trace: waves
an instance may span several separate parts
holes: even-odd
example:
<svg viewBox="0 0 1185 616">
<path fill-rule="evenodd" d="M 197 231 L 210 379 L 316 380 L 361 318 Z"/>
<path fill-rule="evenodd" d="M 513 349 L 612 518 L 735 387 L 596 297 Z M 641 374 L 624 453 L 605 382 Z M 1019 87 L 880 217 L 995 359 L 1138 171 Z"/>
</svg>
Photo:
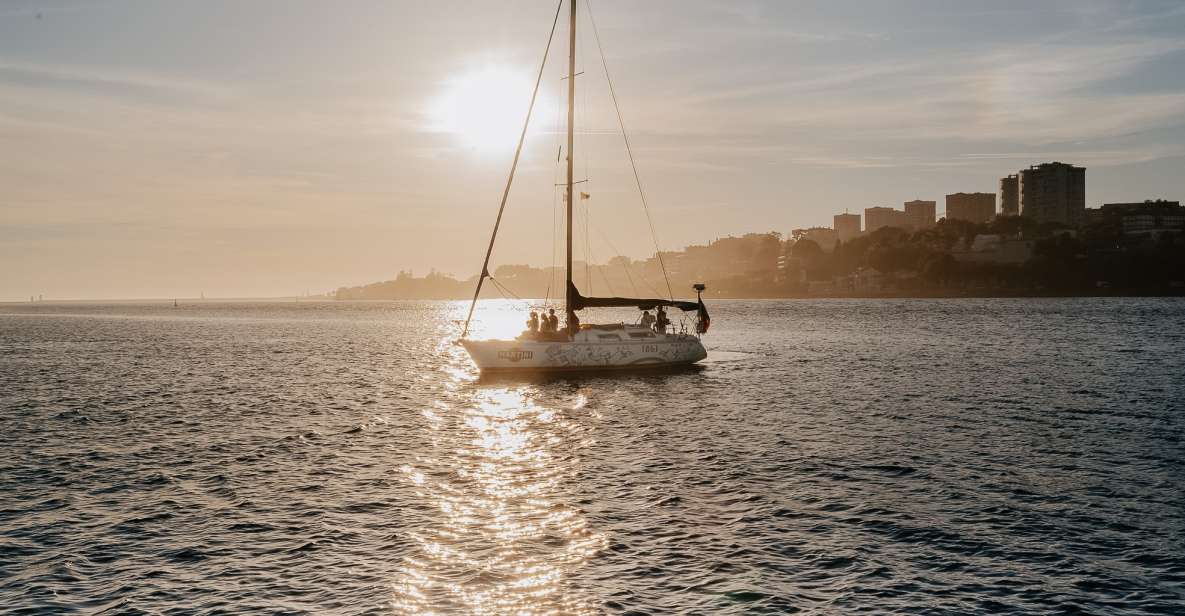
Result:
<svg viewBox="0 0 1185 616">
<path fill-rule="evenodd" d="M 938 300 L 911 303 L 905 319 L 895 301 L 722 302 L 708 343 L 723 359 L 680 374 L 484 382 L 476 379 L 461 350 L 447 343 L 456 328 L 450 303 L 211 305 L 185 319 L 155 318 L 154 307 L 87 307 L 99 316 L 0 318 L 0 604 L 7 613 L 145 612 L 564 614 L 765 613 L 1176 613 L 1185 602 L 1185 407 L 1183 367 L 1185 315 L 1179 300 Z"/>
<path fill-rule="evenodd" d="M 427 444 L 414 464 L 402 468 L 408 483 L 436 509 L 432 521 L 413 531 L 414 551 L 406 557 L 395 585 L 394 609 L 397 613 L 546 614 L 597 614 L 594 601 L 571 583 L 572 574 L 604 548 L 605 536 L 590 529 L 586 519 L 573 502 L 582 437 L 588 428 L 566 414 L 582 406 L 578 399 L 560 407 L 541 406 L 533 397 L 533 388 L 516 386 L 479 389 L 462 386 L 425 414 L 428 419 Z"/>
</svg>

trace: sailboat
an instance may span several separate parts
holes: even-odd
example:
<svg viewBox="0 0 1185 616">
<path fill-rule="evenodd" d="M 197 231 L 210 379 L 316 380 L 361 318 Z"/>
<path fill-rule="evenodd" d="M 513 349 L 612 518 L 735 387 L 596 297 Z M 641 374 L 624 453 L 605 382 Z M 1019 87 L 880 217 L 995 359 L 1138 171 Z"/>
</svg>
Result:
<svg viewBox="0 0 1185 616">
<path fill-rule="evenodd" d="M 547 58 L 564 2 L 560 1 L 530 103 L 473 298 L 459 342 L 483 373 L 513 371 L 546 372 L 654 369 L 689 365 L 708 357 L 700 337 L 708 331 L 710 319 L 702 298 L 704 284 L 694 284 L 697 301 L 683 301 L 672 298 L 584 297 L 573 282 L 573 213 L 576 52 L 577 0 L 569 0 L 569 44 L 567 82 L 567 150 L 565 196 L 566 239 L 564 325 L 553 332 L 528 331 L 513 340 L 473 340 L 468 338 L 470 322 L 484 282 L 490 276 L 488 266 L 534 107 Z M 597 307 L 634 307 L 640 310 L 654 310 L 668 307 L 696 314 L 693 331 L 673 331 L 666 318 L 661 317 L 654 327 L 638 324 L 581 324 L 576 312 Z M 627 135 L 626 146 L 633 164 Z M 617 104 L 610 80 L 610 93 Z"/>
</svg>

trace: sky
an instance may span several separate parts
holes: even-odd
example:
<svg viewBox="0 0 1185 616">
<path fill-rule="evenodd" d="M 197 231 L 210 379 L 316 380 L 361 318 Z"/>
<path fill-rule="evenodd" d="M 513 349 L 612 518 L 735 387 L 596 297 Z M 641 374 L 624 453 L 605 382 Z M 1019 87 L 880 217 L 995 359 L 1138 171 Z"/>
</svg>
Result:
<svg viewBox="0 0 1185 616">
<path fill-rule="evenodd" d="M 557 5 L 547 1 L 423 2 L 8 0 L 0 3 L 0 300 L 290 296 L 389 279 L 402 270 L 470 276 L 478 272 Z M 1087 205 L 1158 198 L 1185 199 L 1185 7 L 1181 1 L 966 2 L 591 1 L 591 7 L 660 245 L 668 250 L 729 235 L 830 225 L 832 214 L 919 199 L 937 200 L 950 192 L 996 192 L 998 177 L 1053 159 L 1087 166 Z M 576 175 L 589 199 L 579 203 L 578 258 L 645 257 L 654 249 L 617 122 L 586 6 L 580 4 Z M 492 263 L 556 263 L 557 190 L 567 34 L 562 18 Z"/>
</svg>

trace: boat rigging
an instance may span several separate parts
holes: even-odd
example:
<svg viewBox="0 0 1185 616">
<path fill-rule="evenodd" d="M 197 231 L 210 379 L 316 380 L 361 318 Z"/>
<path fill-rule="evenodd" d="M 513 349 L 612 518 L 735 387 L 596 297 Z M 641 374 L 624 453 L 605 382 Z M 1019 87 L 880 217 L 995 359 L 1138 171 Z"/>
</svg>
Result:
<svg viewBox="0 0 1185 616">
<path fill-rule="evenodd" d="M 558 5 L 514 155 L 474 294 L 465 321 L 460 342 L 482 371 L 524 370 L 539 371 L 623 369 L 686 365 L 699 361 L 708 355 L 699 337 L 708 330 L 710 320 L 702 298 L 704 284 L 693 285 L 698 297 L 694 302 L 674 299 L 633 153 L 590 8 L 589 16 L 637 187 L 639 192 L 668 291 L 668 298 L 584 297 L 573 283 L 573 235 L 574 179 L 575 106 L 576 98 L 577 0 L 566 0 L 569 7 L 566 146 L 566 180 L 564 184 L 565 232 L 565 264 L 564 325 L 535 332 L 533 327 L 515 340 L 471 340 L 467 337 L 477 301 L 487 277 L 500 289 L 501 285 L 490 275 L 488 268 L 534 109 L 547 60 L 565 0 L 560 0 Z M 655 326 L 618 324 L 598 325 L 581 325 L 576 311 L 597 307 L 633 307 L 645 311 L 658 309 L 659 317 Z M 694 333 L 669 331 L 670 325 L 663 311 L 664 306 L 696 313 Z"/>
</svg>

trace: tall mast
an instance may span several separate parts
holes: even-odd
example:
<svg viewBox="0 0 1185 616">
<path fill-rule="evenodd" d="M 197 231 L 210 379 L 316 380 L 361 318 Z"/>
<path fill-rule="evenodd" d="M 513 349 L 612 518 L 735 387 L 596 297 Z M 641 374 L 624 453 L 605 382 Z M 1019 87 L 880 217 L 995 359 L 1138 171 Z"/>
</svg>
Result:
<svg viewBox="0 0 1185 616">
<path fill-rule="evenodd" d="M 573 220 L 574 121 L 575 79 L 577 0 L 570 0 L 570 41 L 568 87 L 567 147 L 566 200 L 566 267 L 565 308 L 566 324 L 571 325 L 574 321 L 574 316 L 572 292 L 573 287 L 572 276 Z"/>
</svg>

